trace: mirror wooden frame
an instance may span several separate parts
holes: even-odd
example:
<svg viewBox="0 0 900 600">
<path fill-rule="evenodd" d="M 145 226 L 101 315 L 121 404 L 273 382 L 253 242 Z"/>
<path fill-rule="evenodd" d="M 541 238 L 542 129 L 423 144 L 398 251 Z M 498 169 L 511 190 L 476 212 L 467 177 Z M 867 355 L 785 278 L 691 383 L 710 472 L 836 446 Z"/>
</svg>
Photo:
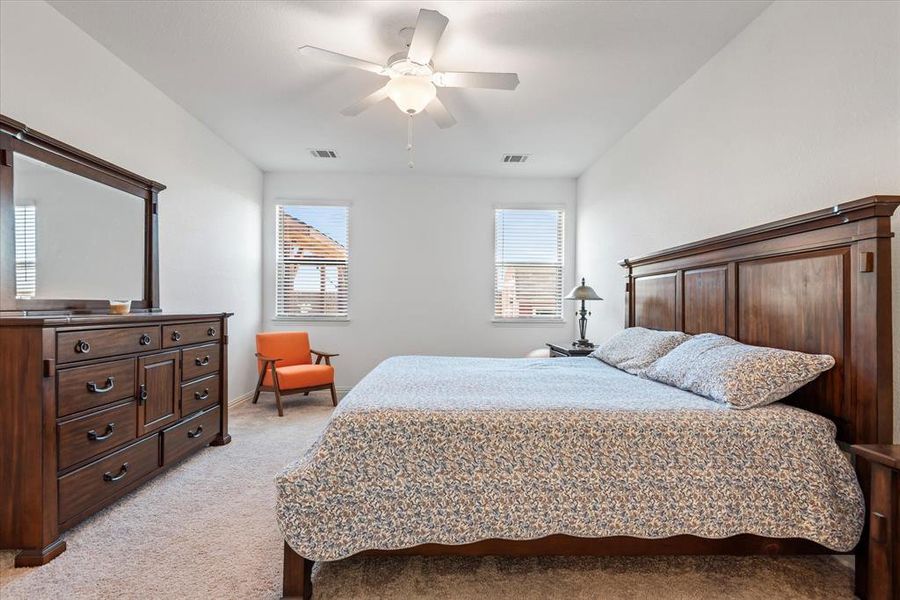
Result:
<svg viewBox="0 0 900 600">
<path fill-rule="evenodd" d="M 160 183 L 147 179 L 32 129 L 19 122 L 0 114 L 0 315 L 7 313 L 64 311 L 69 312 L 107 312 L 108 300 L 86 299 L 24 299 L 16 297 L 15 254 L 15 215 L 13 191 L 14 174 L 13 157 L 16 152 L 57 168 L 144 199 L 144 213 L 143 298 L 132 300 L 132 312 L 159 311 L 158 234 L 158 194 L 166 188 Z"/>
</svg>

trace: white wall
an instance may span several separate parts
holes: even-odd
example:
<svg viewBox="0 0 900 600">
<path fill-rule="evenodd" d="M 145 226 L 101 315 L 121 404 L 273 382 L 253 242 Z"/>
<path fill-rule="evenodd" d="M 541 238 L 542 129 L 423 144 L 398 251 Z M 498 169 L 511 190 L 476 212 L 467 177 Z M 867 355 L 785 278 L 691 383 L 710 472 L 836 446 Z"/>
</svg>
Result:
<svg viewBox="0 0 900 600">
<path fill-rule="evenodd" d="M 900 194 L 900 2 L 776 2 L 593 165 L 578 179 L 578 271 L 586 273 L 600 294 L 612 300 L 595 309 L 595 326 L 605 337 L 622 327 L 624 317 L 624 284 L 617 260 L 875 194 Z M 895 439 L 900 441 L 900 241 L 893 241 Z M 900 215 L 894 215 L 894 230 L 900 233 Z"/>
<path fill-rule="evenodd" d="M 236 313 L 230 324 L 230 394 L 232 398 L 252 389 L 255 383 L 254 365 L 251 359 L 260 318 L 261 239 L 260 208 L 263 175 L 257 168 L 124 63 L 44 2 L 1 2 L 0 7 L 0 112 L 36 129 L 168 186 L 160 196 L 160 279 L 162 308 L 169 312 L 202 311 L 228 311 Z"/>
<path fill-rule="evenodd" d="M 520 179 L 369 175 L 359 174 L 279 173 L 266 175 L 263 225 L 264 257 L 263 329 L 270 330 L 297 329 L 310 331 L 312 347 L 342 354 L 335 362 L 338 387 L 349 388 L 386 357 L 399 354 L 424 354 L 520 357 L 549 341 L 564 342 L 571 339 L 573 306 L 566 305 L 565 324 L 543 325 L 493 324 L 493 211 L 495 207 L 553 206 L 566 208 L 565 289 L 571 288 L 574 278 L 575 181 L 571 179 Z M 350 320 L 346 322 L 272 322 L 274 311 L 275 204 L 308 201 L 350 201 Z"/>
</svg>

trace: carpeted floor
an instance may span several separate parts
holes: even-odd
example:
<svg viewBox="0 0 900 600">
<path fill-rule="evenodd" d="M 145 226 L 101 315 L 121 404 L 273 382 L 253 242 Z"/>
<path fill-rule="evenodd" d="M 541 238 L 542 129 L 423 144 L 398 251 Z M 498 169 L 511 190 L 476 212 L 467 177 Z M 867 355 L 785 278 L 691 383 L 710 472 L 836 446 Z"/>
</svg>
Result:
<svg viewBox="0 0 900 600">
<path fill-rule="evenodd" d="M 288 462 L 299 456 L 323 427 L 332 409 L 327 397 L 288 399 L 284 418 L 277 418 L 271 396 L 264 395 L 257 406 L 246 402 L 233 409 L 231 420 L 232 444 L 206 450 L 64 535 L 69 549 L 46 566 L 33 569 L 12 569 L 13 553 L 0 551 L 0 596 L 4 600 L 58 598 L 275 598 L 280 596 L 282 542 L 275 523 L 273 475 Z M 583 598 L 626 599 L 654 598 L 673 599 L 727 598 L 732 599 L 852 599 L 852 570 L 846 560 L 828 557 L 525 558 L 385 558 L 347 559 L 317 566 L 313 576 L 316 599 L 429 598 L 558 599 Z"/>
</svg>

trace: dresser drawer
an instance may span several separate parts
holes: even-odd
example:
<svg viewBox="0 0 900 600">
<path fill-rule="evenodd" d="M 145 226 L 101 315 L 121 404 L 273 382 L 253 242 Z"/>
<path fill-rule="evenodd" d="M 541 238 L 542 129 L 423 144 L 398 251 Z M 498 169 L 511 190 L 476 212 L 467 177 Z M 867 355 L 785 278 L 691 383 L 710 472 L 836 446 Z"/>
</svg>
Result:
<svg viewBox="0 0 900 600">
<path fill-rule="evenodd" d="M 81 461 L 91 458 L 131 440 L 136 437 L 136 401 L 132 400 L 126 404 L 119 405 L 77 418 L 59 423 L 57 427 L 59 445 L 58 450 L 59 455 L 58 468 L 62 470 Z"/>
<path fill-rule="evenodd" d="M 59 501 L 58 519 L 61 524 L 82 512 L 102 504 L 123 488 L 151 473 L 159 467 L 159 435 L 154 435 L 85 466 L 60 478 L 58 487 Z"/>
<path fill-rule="evenodd" d="M 220 348 L 219 344 L 210 344 L 182 350 L 182 381 L 187 381 L 208 374 L 219 371 L 220 353 Z"/>
<path fill-rule="evenodd" d="M 160 326 L 155 326 L 59 332 L 57 336 L 57 362 L 61 364 L 71 362 L 158 349 L 160 348 Z"/>
<path fill-rule="evenodd" d="M 221 337 L 221 330 L 220 325 L 216 320 L 211 322 L 195 323 L 162 326 L 162 343 L 164 348 L 173 347 L 206 342 L 218 341 Z"/>
<path fill-rule="evenodd" d="M 135 359 L 125 359 L 88 366 L 57 370 L 58 416 L 63 416 L 135 396 Z"/>
<path fill-rule="evenodd" d="M 220 431 L 220 407 L 215 407 L 188 419 L 163 431 L 162 435 L 163 443 L 163 463 L 167 464 L 176 461 L 185 456 L 210 443 Z"/>
<path fill-rule="evenodd" d="M 202 409 L 218 403 L 219 401 L 219 375 L 213 375 L 181 386 L 181 415 L 185 416 Z"/>
</svg>

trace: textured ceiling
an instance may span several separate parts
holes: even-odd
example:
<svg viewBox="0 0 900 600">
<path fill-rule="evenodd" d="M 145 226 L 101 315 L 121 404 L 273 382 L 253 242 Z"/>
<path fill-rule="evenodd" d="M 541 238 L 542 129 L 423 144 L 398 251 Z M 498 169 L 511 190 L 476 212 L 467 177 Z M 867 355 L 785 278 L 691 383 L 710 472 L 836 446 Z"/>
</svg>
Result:
<svg viewBox="0 0 900 600">
<path fill-rule="evenodd" d="M 296 48 L 306 43 L 380 63 L 403 48 L 397 31 L 414 24 L 419 7 L 439 10 L 451 20 L 433 59 L 438 70 L 518 72 L 522 83 L 516 91 L 440 89 L 438 94 L 460 123 L 442 131 L 424 115 L 415 118 L 416 173 L 575 177 L 765 9 L 769 2 L 670 1 L 666 2 L 245 2 L 81 0 L 77 2 L 51 1 L 52 5 L 264 170 L 324 170 L 405 173 L 406 117 L 388 100 L 356 117 L 342 117 L 337 111 L 381 86 L 385 79 L 367 72 L 302 58 Z M 503 153 L 530 153 L 533 157 L 523 165 L 502 165 Z M 337 149 L 340 160 L 312 159 L 308 148 Z"/>
</svg>

